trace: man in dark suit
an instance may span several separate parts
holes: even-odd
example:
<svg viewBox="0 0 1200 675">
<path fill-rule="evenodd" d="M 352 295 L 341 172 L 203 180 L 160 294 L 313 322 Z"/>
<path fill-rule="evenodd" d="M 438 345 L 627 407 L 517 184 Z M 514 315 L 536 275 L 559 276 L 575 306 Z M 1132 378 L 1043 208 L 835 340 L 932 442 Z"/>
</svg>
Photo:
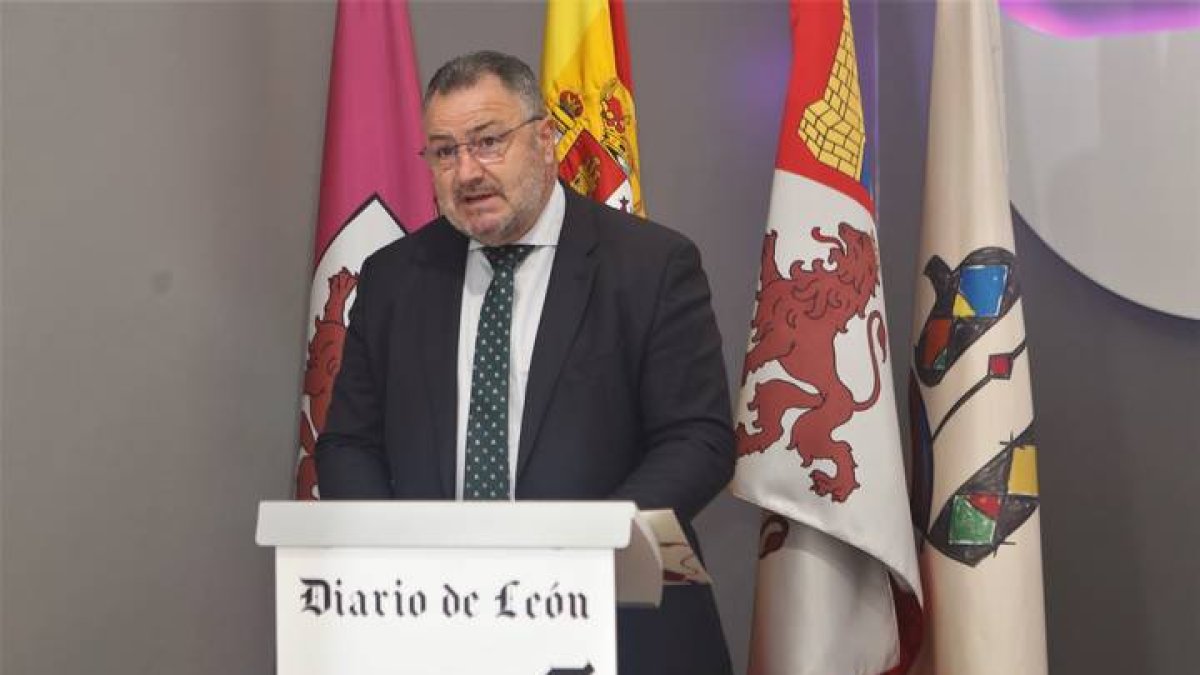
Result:
<svg viewBox="0 0 1200 675">
<path fill-rule="evenodd" d="M 484 51 L 451 60 L 431 80 L 425 98 L 426 158 L 432 170 L 441 218 L 367 258 L 361 272 L 329 415 L 316 452 L 320 492 L 325 499 L 631 499 L 641 508 L 673 508 L 695 544 L 689 521 L 729 482 L 734 462 L 727 384 L 708 285 L 696 247 L 678 233 L 575 195 L 556 181 L 555 137 L 531 69 L 517 58 Z M 621 675 L 726 675 L 731 669 L 712 595 L 707 587 L 669 587 L 659 610 L 621 610 L 617 619 Z"/>
</svg>

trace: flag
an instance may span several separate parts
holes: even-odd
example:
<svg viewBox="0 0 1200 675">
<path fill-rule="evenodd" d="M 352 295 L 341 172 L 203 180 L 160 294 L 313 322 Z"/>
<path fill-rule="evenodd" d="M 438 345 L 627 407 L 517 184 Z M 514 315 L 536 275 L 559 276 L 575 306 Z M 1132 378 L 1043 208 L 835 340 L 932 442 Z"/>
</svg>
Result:
<svg viewBox="0 0 1200 675">
<path fill-rule="evenodd" d="M 636 123 L 625 25 L 623 0 L 548 0 L 541 79 L 544 100 L 555 124 L 557 135 L 556 153 L 560 178 L 579 193 L 628 212 L 645 215 L 640 186 Z"/>
<path fill-rule="evenodd" d="M 406 0 L 339 0 L 332 59 L 309 317 L 307 324 L 308 352 L 303 381 L 300 420 L 300 446 L 295 478 L 297 499 L 319 498 L 314 458 L 315 441 L 324 426 L 334 380 L 339 368 L 349 309 L 353 302 L 358 270 L 363 260 L 380 247 L 422 226 L 435 215 L 434 198 L 428 169 L 417 153 L 423 145 L 420 92 Z"/>
<path fill-rule="evenodd" d="M 793 55 L 761 261 L 761 270 L 737 410 L 737 466 L 732 488 L 734 494 L 763 508 L 749 674 L 754 675 L 874 675 L 904 672 L 919 640 L 920 583 L 904 478 L 903 455 L 889 363 L 883 293 L 867 157 L 868 143 L 848 0 L 793 0 L 790 5 Z"/>
<path fill-rule="evenodd" d="M 922 536 L 920 562 L 927 593 L 927 638 L 917 672 L 944 675 L 1037 675 L 1047 673 L 1036 461 L 1036 448 L 1029 365 L 1007 187 L 999 62 L 998 14 L 995 0 L 939 1 L 935 29 L 924 208 L 919 263 L 922 269 L 914 300 L 913 364 L 909 387 L 913 461 L 912 512 Z"/>
</svg>

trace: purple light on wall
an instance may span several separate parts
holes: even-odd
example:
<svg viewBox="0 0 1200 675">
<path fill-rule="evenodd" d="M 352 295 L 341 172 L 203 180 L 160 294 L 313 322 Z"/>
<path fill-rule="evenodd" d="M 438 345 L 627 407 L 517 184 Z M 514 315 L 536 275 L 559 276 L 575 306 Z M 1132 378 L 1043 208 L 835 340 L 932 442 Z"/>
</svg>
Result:
<svg viewBox="0 0 1200 675">
<path fill-rule="evenodd" d="M 1200 27 L 1200 0 L 1096 0 L 1091 2 L 1076 0 L 1000 0 L 1001 7 L 1009 16 L 1035 30 L 1062 37 L 1083 37 L 1129 33 L 1194 29 Z"/>
</svg>

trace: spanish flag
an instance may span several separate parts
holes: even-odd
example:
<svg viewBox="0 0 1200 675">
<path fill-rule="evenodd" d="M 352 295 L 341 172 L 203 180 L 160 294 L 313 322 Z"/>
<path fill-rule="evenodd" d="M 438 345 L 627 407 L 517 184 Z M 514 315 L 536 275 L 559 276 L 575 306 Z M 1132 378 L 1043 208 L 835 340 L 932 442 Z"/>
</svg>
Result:
<svg viewBox="0 0 1200 675">
<path fill-rule="evenodd" d="M 628 212 L 645 215 L 641 194 L 632 83 L 626 37 L 623 0 L 548 0 L 541 82 L 547 107 L 555 123 L 558 139 L 556 151 L 560 178 L 579 193 Z"/>
</svg>

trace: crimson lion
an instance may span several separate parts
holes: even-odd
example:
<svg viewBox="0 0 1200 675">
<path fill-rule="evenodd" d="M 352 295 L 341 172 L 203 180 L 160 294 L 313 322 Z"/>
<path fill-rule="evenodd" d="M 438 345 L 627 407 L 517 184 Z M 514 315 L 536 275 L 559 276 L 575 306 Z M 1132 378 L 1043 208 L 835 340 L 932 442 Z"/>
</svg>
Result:
<svg viewBox="0 0 1200 675">
<path fill-rule="evenodd" d="M 325 426 L 335 378 L 340 369 L 342 350 L 346 334 L 345 313 L 349 297 L 357 286 L 358 276 L 343 266 L 338 273 L 328 278 L 329 295 L 324 306 L 323 317 L 314 317 L 314 334 L 309 343 L 303 383 L 303 395 L 309 398 L 309 415 L 301 411 L 300 430 L 301 454 L 297 468 L 297 499 L 313 499 L 318 497 L 315 461 L 316 439 Z"/>
<path fill-rule="evenodd" d="M 763 247 L 760 283 L 752 326 L 751 343 L 742 374 L 743 387 L 750 374 L 775 361 L 789 377 L 756 382 L 748 409 L 757 413 L 753 433 L 740 423 L 736 431 L 739 457 L 765 451 L 784 437 L 783 416 L 791 408 L 803 411 L 790 428 L 786 449 L 797 452 L 807 469 L 816 460 L 832 461 L 834 474 L 815 468 L 810 471 L 811 490 L 819 496 L 829 496 L 834 502 L 844 502 L 858 487 L 852 445 L 833 438 L 833 432 L 851 420 L 853 415 L 873 407 L 881 391 L 880 362 L 887 359 L 886 331 L 880 310 L 865 311 L 879 284 L 879 266 L 874 237 L 841 222 L 837 237 L 822 235 L 818 227 L 811 230 L 812 239 L 832 247 L 826 259 L 815 259 L 807 270 L 803 260 L 792 261 L 787 278 L 782 275 L 775 260 L 777 232 L 768 230 Z M 857 401 L 838 373 L 834 338 L 849 331 L 853 319 L 867 331 L 874 380 L 872 392 L 865 401 Z"/>
</svg>

